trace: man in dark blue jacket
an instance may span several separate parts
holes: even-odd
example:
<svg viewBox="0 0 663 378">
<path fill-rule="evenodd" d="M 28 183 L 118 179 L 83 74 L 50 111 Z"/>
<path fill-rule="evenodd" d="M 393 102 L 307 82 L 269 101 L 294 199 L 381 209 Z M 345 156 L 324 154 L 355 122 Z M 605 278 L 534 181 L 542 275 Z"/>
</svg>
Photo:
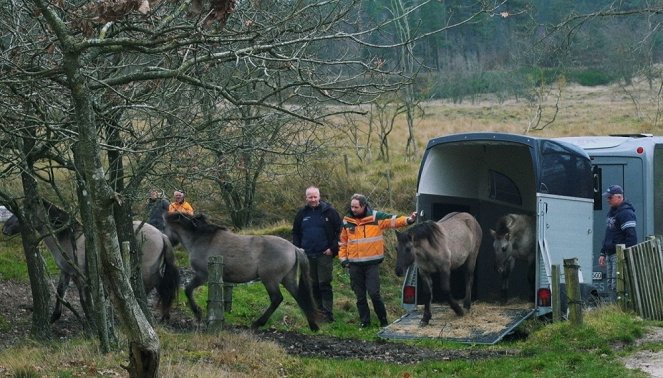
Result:
<svg viewBox="0 0 663 378">
<path fill-rule="evenodd" d="M 607 266 L 607 285 L 613 300 L 616 298 L 616 245 L 621 244 L 625 244 L 627 248 L 637 243 L 636 222 L 635 210 L 631 203 L 625 200 L 623 188 L 618 185 L 611 185 L 602 195 L 607 198 L 610 209 L 607 216 L 607 225 L 603 245 L 599 259 L 599 265 L 603 266 Z"/>
<path fill-rule="evenodd" d="M 333 322 L 333 295 L 331 283 L 334 257 L 338 254 L 339 247 L 338 243 L 341 226 L 341 220 L 339 214 L 332 205 L 320 199 L 320 192 L 317 187 L 311 186 L 306 191 L 306 204 L 296 215 L 293 224 L 293 244 L 305 250 L 310 264 L 313 290 L 313 294 L 319 308 L 325 316 L 327 322 Z"/>
<path fill-rule="evenodd" d="M 146 205 L 146 211 L 148 215 L 147 223 L 151 224 L 163 232 L 165 227 L 163 215 L 168 212 L 169 201 L 163 198 L 163 192 L 159 190 L 155 189 L 150 189 L 150 196 Z"/>
</svg>

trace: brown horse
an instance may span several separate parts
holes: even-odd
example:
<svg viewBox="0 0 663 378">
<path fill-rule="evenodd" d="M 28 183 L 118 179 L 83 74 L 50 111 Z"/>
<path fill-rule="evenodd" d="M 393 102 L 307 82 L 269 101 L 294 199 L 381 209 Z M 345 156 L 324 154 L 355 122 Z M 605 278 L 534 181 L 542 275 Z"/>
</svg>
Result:
<svg viewBox="0 0 663 378">
<path fill-rule="evenodd" d="M 514 268 L 516 260 L 528 261 L 528 281 L 533 288 L 534 280 L 535 244 L 535 222 L 531 216 L 520 214 L 506 214 L 498 219 L 496 223 L 495 230 L 489 230 L 493 238 L 493 246 L 495 254 L 495 267 L 502 281 L 501 288 L 502 302 L 506 303 L 508 293 L 509 277 Z"/>
<path fill-rule="evenodd" d="M 447 301 L 458 316 L 464 315 L 464 311 L 452 297 L 450 291 L 450 278 L 452 270 L 463 267 L 465 272 L 465 290 L 464 307 L 469 310 L 471 305 L 471 295 L 474 278 L 474 271 L 482 237 L 482 231 L 479 224 L 473 216 L 467 213 L 454 212 L 449 214 L 437 222 L 427 221 L 413 226 L 403 233 L 396 232 L 398 241 L 397 252 L 396 274 L 401 277 L 411 264 L 415 263 L 428 291 L 429 298 L 424 307 L 424 313 L 420 324 L 424 326 L 428 324 L 432 316 L 430 310 L 433 294 L 431 274 L 440 272 L 441 292 L 442 298 Z"/>
<path fill-rule="evenodd" d="M 234 234 L 226 227 L 209 223 L 203 214 L 192 215 L 172 212 L 165 217 L 166 226 L 165 231 L 170 239 L 180 241 L 189 254 L 190 263 L 195 275 L 186 286 L 185 291 L 189 305 L 199 322 L 202 317 L 202 311 L 195 302 L 193 295 L 194 290 L 208 280 L 208 256 L 223 256 L 223 281 L 230 283 L 243 283 L 259 279 L 267 290 L 270 300 L 270 305 L 252 325 L 255 328 L 263 326 L 284 299 L 279 287 L 281 283 L 294 298 L 306 316 L 311 331 L 317 331 L 319 328 L 316 322 L 317 315 L 312 294 L 308 260 L 303 250 L 282 238 L 270 235 L 262 236 Z"/>
<path fill-rule="evenodd" d="M 44 242 L 51 253 L 61 272 L 57 288 L 57 294 L 56 303 L 50 320 L 53 322 L 60 318 L 62 310 L 62 301 L 72 278 L 79 289 L 81 301 L 86 297 L 83 290 L 87 287 L 82 274 L 85 270 L 86 259 L 85 248 L 85 237 L 82 232 L 82 225 L 62 209 L 47 201 L 43 200 L 52 227 L 59 230 L 55 234 L 45 236 Z M 160 231 L 152 225 L 134 220 L 133 225 L 136 238 L 141 250 L 141 271 L 145 292 L 149 293 L 156 288 L 161 306 L 162 320 L 169 318 L 169 313 L 179 288 L 179 271 L 175 263 L 174 251 L 167 237 Z M 14 235 L 21 232 L 21 224 L 14 214 L 3 226 L 3 234 L 8 235 Z"/>
</svg>

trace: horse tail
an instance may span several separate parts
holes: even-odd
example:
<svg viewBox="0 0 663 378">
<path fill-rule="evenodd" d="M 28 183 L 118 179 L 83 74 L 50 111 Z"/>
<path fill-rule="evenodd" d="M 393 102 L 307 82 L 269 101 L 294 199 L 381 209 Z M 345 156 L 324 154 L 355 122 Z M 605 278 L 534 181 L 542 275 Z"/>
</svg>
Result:
<svg viewBox="0 0 663 378">
<path fill-rule="evenodd" d="M 309 328 L 313 331 L 318 331 L 319 327 L 316 320 L 317 316 L 317 312 L 315 302 L 313 298 L 310 274 L 310 267 L 308 259 L 303 249 L 295 247 L 296 259 L 296 266 L 299 284 L 296 298 L 295 298 L 298 304 L 306 316 L 309 324 Z"/>
<path fill-rule="evenodd" d="M 163 268 L 163 274 L 156 288 L 159 296 L 161 306 L 162 320 L 168 319 L 170 315 L 170 309 L 177 296 L 179 288 L 180 280 L 179 270 L 175 262 L 175 257 L 173 248 L 168 238 L 164 234 L 162 253 L 164 265 Z"/>
</svg>

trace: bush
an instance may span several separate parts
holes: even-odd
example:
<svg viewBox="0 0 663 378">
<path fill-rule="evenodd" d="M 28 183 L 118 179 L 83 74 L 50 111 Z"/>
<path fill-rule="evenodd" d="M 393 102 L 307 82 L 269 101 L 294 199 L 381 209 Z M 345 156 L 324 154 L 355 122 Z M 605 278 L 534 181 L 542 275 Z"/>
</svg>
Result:
<svg viewBox="0 0 663 378">
<path fill-rule="evenodd" d="M 567 77 L 569 81 L 577 83 L 584 86 L 593 86 L 606 85 L 614 82 L 617 78 L 613 75 L 607 72 L 602 71 L 595 69 L 589 69 L 585 70 L 577 71 L 572 71 L 567 73 Z"/>
</svg>

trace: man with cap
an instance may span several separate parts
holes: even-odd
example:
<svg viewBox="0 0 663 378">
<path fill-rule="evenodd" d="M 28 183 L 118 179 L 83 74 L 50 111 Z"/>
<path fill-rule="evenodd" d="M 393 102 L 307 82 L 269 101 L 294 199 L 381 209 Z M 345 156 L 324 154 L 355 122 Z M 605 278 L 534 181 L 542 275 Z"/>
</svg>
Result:
<svg viewBox="0 0 663 378">
<path fill-rule="evenodd" d="M 607 198 L 610 209 L 607 215 L 606 230 L 603 245 L 598 262 L 600 266 L 607 266 L 607 282 L 612 301 L 616 298 L 616 244 L 624 244 L 628 247 L 635 245 L 637 242 L 635 210 L 631 203 L 625 200 L 623 188 L 618 185 L 611 185 L 602 195 Z"/>
</svg>

